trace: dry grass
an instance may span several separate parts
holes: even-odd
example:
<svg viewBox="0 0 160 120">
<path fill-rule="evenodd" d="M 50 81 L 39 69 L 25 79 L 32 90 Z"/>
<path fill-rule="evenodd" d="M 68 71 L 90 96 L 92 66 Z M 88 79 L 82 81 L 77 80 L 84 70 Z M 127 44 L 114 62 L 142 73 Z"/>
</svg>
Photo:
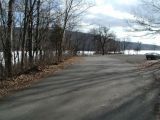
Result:
<svg viewBox="0 0 160 120">
<path fill-rule="evenodd" d="M 160 67 L 160 61 L 154 60 L 156 61 L 146 61 L 138 66 L 140 70 L 141 68 L 141 70 L 149 68 L 150 69 L 159 69 Z"/>
<path fill-rule="evenodd" d="M 23 74 L 14 78 L 13 78 L 9 80 L 2 81 L 0 84 L 0 97 L 6 96 L 7 95 L 12 92 L 16 90 L 18 90 L 28 87 L 37 82 L 41 80 L 43 79 L 41 78 L 49 77 L 47 76 L 53 75 L 57 72 L 64 69 L 69 66 L 75 63 L 76 62 L 80 62 L 81 60 L 81 58 L 77 57 L 74 57 L 70 58 L 57 65 L 52 65 L 43 67 L 39 66 L 39 72 L 32 72 L 28 74 Z"/>
</svg>

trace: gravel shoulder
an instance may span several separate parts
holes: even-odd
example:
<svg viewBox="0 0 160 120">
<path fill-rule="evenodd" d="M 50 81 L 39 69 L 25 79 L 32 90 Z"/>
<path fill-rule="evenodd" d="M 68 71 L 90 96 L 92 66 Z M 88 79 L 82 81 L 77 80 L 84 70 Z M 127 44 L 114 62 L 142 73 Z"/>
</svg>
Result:
<svg viewBox="0 0 160 120">
<path fill-rule="evenodd" d="M 155 112 L 154 107 L 155 98 L 157 98 L 158 90 L 154 85 L 154 80 L 151 72 L 147 71 L 141 71 L 137 68 L 137 64 L 141 62 L 139 61 L 135 63 L 136 58 L 131 58 L 132 62 L 127 58 L 114 56 L 90 56 L 83 58 L 83 62 L 75 64 L 64 70 L 59 72 L 55 75 L 51 76 L 27 89 L 18 92 L 10 96 L 4 98 L 0 100 L 0 120 L 66 120 L 155 120 Z M 136 57 L 140 59 L 142 58 Z"/>
</svg>

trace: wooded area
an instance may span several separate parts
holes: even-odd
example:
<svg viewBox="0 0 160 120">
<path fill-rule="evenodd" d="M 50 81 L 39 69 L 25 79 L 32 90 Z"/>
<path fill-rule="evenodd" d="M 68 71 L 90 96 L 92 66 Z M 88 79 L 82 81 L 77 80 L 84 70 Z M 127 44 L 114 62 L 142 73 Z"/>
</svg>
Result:
<svg viewBox="0 0 160 120">
<path fill-rule="evenodd" d="M 0 51 L 0 79 L 4 79 L 19 74 L 36 67 L 36 66 L 43 65 L 57 64 L 62 61 L 66 58 L 77 54 L 78 51 L 92 50 L 102 54 L 108 53 L 110 51 L 120 51 L 120 47 L 115 34 L 111 32 L 109 28 L 105 27 L 100 27 L 95 29 L 90 33 L 85 35 L 81 35 L 78 31 L 77 27 L 82 17 L 86 10 L 92 6 L 92 3 L 87 2 L 84 0 L 11 0 L 7 1 L 3 0 L 0 3 Z"/>
<path fill-rule="evenodd" d="M 57 64 L 63 60 L 64 58 L 72 55 L 74 49 L 69 37 L 70 35 L 66 36 L 65 32 L 74 30 L 79 21 L 80 17 L 91 5 L 83 0 L 62 0 L 64 1 L 58 0 L 10 0 L 8 1 L 4 0 L 0 1 L 0 2 L 0 41 L 1 47 L 0 45 L 1 50 L 0 59 L 0 79 L 10 77 L 14 75 L 22 72 L 35 66 L 42 64 Z"/>
</svg>

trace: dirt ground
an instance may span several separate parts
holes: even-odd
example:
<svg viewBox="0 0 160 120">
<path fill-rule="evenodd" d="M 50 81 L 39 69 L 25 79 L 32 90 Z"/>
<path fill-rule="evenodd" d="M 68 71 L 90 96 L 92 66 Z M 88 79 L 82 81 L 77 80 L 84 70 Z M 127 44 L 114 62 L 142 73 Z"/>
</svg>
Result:
<svg viewBox="0 0 160 120">
<path fill-rule="evenodd" d="M 143 63 L 146 61 L 144 56 L 125 56 L 119 55 L 101 56 L 93 56 L 83 57 L 83 62 L 77 63 L 73 65 L 62 71 L 60 71 L 55 75 L 48 77 L 36 84 L 35 84 L 28 88 L 11 95 L 0 100 L 0 119 L 3 120 L 69 120 L 156 120 L 159 108 L 155 106 L 155 101 L 158 97 L 159 89 L 155 83 L 155 79 L 153 77 L 153 71 L 147 70 L 148 69 L 142 70 L 138 68 L 139 63 Z"/>
<path fill-rule="evenodd" d="M 48 76 L 56 74 L 56 72 L 60 71 L 75 63 L 76 62 L 80 62 L 81 60 L 81 58 L 79 57 L 73 57 L 69 58 L 65 60 L 57 65 L 40 66 L 39 65 L 36 71 L 32 71 L 27 74 L 24 74 L 10 78 L 6 80 L 0 81 L 0 98 L 9 95 L 7 94 L 11 94 L 15 91 L 19 90 L 32 86 L 32 84 L 35 84 L 41 80 L 43 80 L 43 78 L 50 77 Z"/>
<path fill-rule="evenodd" d="M 145 57 L 145 55 L 110 55 L 109 57 L 117 59 L 119 59 L 128 63 L 135 64 L 139 64 L 143 63 L 147 61 Z"/>
</svg>

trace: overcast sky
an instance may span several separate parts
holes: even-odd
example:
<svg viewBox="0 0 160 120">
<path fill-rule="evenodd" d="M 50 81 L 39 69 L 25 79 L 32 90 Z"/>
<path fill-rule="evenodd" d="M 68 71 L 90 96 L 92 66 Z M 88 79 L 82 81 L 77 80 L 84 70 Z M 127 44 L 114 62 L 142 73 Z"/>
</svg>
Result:
<svg viewBox="0 0 160 120">
<path fill-rule="evenodd" d="M 83 29 L 86 33 L 90 28 L 92 28 L 98 25 L 110 27 L 116 34 L 118 37 L 122 39 L 122 38 L 129 37 L 131 40 L 132 41 L 136 42 L 139 41 L 143 43 L 151 44 L 155 44 L 160 45 L 160 40 L 158 40 L 159 37 L 154 38 L 138 37 L 133 37 L 133 34 L 130 33 L 125 30 L 128 27 L 127 20 L 133 20 L 134 18 L 133 10 L 134 11 L 140 5 L 139 1 L 141 0 L 95 0 L 95 6 L 89 9 L 87 14 L 84 18 L 82 24 L 84 25 Z M 135 35 L 137 36 L 141 33 L 137 33 Z M 91 26 L 88 26 L 89 25 Z"/>
</svg>

